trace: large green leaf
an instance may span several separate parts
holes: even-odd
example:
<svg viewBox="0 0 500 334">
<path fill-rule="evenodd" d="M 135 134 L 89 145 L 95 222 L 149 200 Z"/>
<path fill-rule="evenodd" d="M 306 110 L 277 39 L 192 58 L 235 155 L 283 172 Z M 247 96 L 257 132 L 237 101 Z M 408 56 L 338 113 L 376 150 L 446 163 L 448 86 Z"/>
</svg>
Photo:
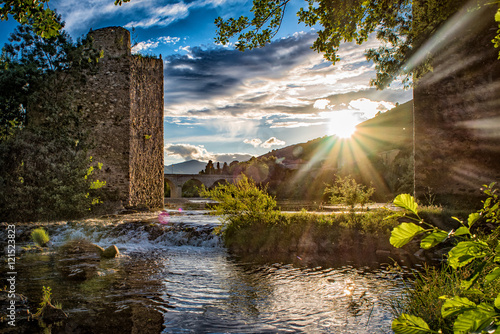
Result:
<svg viewBox="0 0 500 334">
<path fill-rule="evenodd" d="M 395 198 L 393 202 L 395 206 L 406 209 L 418 216 L 418 205 L 415 201 L 414 197 L 408 194 L 400 194 Z"/>
<path fill-rule="evenodd" d="M 471 213 L 468 218 L 468 224 L 470 229 L 474 223 L 478 221 L 478 219 L 482 216 L 478 213 Z"/>
<path fill-rule="evenodd" d="M 402 223 L 394 228 L 391 232 L 390 242 L 394 247 L 399 248 L 403 246 L 412 240 L 416 236 L 421 233 L 425 231 L 423 228 L 413 223 Z"/>
<path fill-rule="evenodd" d="M 421 240 L 420 247 L 424 249 L 428 249 L 435 246 L 443 241 L 448 238 L 448 233 L 444 231 L 440 230 L 431 233 Z"/>
<path fill-rule="evenodd" d="M 487 276 L 486 274 L 485 280 L 485 284 L 488 284 L 493 281 L 499 278 L 500 276 L 500 267 L 495 267 Z"/>
<path fill-rule="evenodd" d="M 466 265 L 472 261 L 477 258 L 483 258 L 486 254 L 486 252 L 488 247 L 486 243 L 481 241 L 464 241 L 457 244 L 448 254 L 448 263 L 455 269 L 462 267 Z"/>
<path fill-rule="evenodd" d="M 432 333 L 429 327 L 425 321 L 419 317 L 407 314 L 401 314 L 397 319 L 393 320 L 392 325 L 392 330 L 397 334 L 419 334 Z"/>
<path fill-rule="evenodd" d="M 477 308 L 470 310 L 458 315 L 453 327 L 455 334 L 470 333 L 477 332 L 479 333 L 486 328 L 491 325 L 494 320 L 496 313 L 491 305 L 484 304 L 480 304 Z"/>
<path fill-rule="evenodd" d="M 496 298 L 494 302 L 495 307 L 498 309 L 500 309 L 500 293 L 499 293 Z"/>
<path fill-rule="evenodd" d="M 463 235 L 470 234 L 470 232 L 468 228 L 464 226 L 461 227 L 456 230 L 454 234 L 455 236 L 459 236 Z"/>
<path fill-rule="evenodd" d="M 446 300 L 441 308 L 441 313 L 443 318 L 461 313 L 467 310 L 474 309 L 476 308 L 476 304 L 468 299 L 464 297 L 455 296 L 455 297 Z"/>
</svg>

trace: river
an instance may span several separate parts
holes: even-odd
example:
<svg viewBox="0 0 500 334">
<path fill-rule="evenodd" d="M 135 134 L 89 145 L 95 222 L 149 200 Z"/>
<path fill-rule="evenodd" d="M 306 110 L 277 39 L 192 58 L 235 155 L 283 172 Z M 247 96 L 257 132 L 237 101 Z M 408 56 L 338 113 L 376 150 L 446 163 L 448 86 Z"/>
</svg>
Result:
<svg viewBox="0 0 500 334">
<path fill-rule="evenodd" d="M 359 264 L 332 258 L 331 263 L 323 259 L 321 264 L 297 258 L 287 263 L 240 259 L 230 255 L 211 231 L 219 224 L 217 217 L 207 215 L 204 211 L 171 211 L 165 224 L 158 223 L 158 214 L 147 213 L 102 219 L 46 224 L 53 244 L 42 253 L 24 253 L 17 260 L 16 293 L 26 296 L 29 302 L 18 303 L 18 309 L 28 308 L 33 314 L 41 297 L 42 286 L 51 286 L 53 299 L 61 304 L 69 318 L 60 324 L 44 325 L 53 333 L 389 333 L 392 319 L 388 299 L 400 295 L 404 285 L 400 276 L 389 270 L 385 264 Z M 103 247 L 115 244 L 122 254 L 117 258 L 88 263 L 81 261 L 77 270 L 88 270 L 91 274 L 80 280 L 66 273 L 56 249 L 70 239 L 84 238 Z M 15 329 L 3 322 L 1 328 L 15 332 L 44 333 L 37 321 L 27 321 L 26 316 L 21 313 L 17 316 Z M 19 225 L 17 233 L 23 235 L 23 226 Z M 27 244 L 20 239 L 18 247 Z"/>
</svg>

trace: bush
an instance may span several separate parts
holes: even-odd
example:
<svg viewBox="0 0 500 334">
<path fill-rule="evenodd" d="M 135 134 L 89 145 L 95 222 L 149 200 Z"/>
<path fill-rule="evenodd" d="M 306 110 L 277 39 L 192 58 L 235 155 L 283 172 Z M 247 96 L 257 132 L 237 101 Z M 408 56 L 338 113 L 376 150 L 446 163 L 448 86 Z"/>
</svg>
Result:
<svg viewBox="0 0 500 334">
<path fill-rule="evenodd" d="M 48 233 L 42 228 L 35 228 L 31 233 L 31 238 L 35 244 L 36 244 L 41 247 L 45 247 L 49 241 L 50 239 Z"/>
<path fill-rule="evenodd" d="M 350 176 L 343 177 L 339 177 L 333 185 L 327 187 L 323 192 L 330 195 L 330 202 L 333 204 L 344 204 L 350 207 L 351 211 L 354 211 L 354 207 L 359 204 L 362 208 L 370 202 L 370 198 L 374 192 L 374 188 L 365 186 L 357 183 L 355 179 Z"/>
<path fill-rule="evenodd" d="M 218 232 L 222 234 L 223 237 L 229 233 L 242 227 L 247 225 L 258 224 L 272 224 L 276 223 L 279 213 L 275 199 L 266 192 L 266 187 L 259 189 L 255 182 L 244 175 L 241 178 L 236 184 L 222 184 L 212 189 L 208 189 L 203 186 L 200 191 L 200 196 L 210 198 L 217 202 L 213 207 L 213 214 L 221 216 L 222 221 L 222 225 Z"/>
</svg>

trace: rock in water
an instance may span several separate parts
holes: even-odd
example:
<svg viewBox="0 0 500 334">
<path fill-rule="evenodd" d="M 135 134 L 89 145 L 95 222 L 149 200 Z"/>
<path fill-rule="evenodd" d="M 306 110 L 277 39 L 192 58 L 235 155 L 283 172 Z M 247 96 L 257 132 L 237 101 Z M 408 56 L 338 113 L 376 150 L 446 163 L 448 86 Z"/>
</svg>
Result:
<svg viewBox="0 0 500 334">
<path fill-rule="evenodd" d="M 49 303 L 44 306 L 42 311 L 41 314 L 41 318 L 45 323 L 49 324 L 53 323 L 58 322 L 67 318 L 68 317 L 65 312 L 61 309 L 56 307 Z"/>
<path fill-rule="evenodd" d="M 114 258 L 118 256 L 119 256 L 119 251 L 116 245 L 112 245 L 110 246 L 104 250 L 104 251 L 101 255 L 101 257 L 107 259 Z"/>
</svg>

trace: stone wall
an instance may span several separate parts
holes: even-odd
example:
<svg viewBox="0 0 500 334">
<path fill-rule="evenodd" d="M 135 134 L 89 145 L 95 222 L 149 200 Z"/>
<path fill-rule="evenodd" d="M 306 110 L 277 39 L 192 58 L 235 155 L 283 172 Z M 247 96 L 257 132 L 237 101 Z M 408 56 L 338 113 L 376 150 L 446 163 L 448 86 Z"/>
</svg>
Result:
<svg viewBox="0 0 500 334">
<path fill-rule="evenodd" d="M 161 59 L 154 59 L 131 55 L 130 42 L 130 34 L 126 29 L 119 27 L 109 27 L 90 32 L 95 46 L 104 51 L 104 56 L 99 62 L 97 73 L 88 76 L 86 84 L 79 90 L 77 100 L 78 108 L 82 111 L 87 126 L 91 129 L 94 146 L 90 152 L 94 161 L 102 163 L 103 167 L 98 176 L 100 180 L 106 181 L 108 190 L 115 193 L 123 206 L 138 206 L 163 207 L 163 64 Z"/>
<path fill-rule="evenodd" d="M 500 181 L 500 62 L 497 58 L 499 50 L 494 48 L 491 42 L 499 26 L 494 22 L 495 6 L 485 6 L 480 10 L 462 13 L 457 22 L 466 21 L 467 15 L 474 15 L 470 21 L 455 25 L 453 35 L 439 41 L 440 50 L 433 54 L 433 70 L 417 80 L 414 90 L 414 142 L 415 172 L 415 194 L 418 198 L 429 191 L 437 196 L 445 204 L 477 198 L 480 194 L 480 187 L 493 181 Z"/>
<path fill-rule="evenodd" d="M 131 124 L 130 141 L 130 189 L 131 205 L 145 204 L 150 207 L 163 207 L 164 188 L 163 137 L 163 63 L 161 59 L 134 57 L 132 61 L 131 72 Z"/>
</svg>

